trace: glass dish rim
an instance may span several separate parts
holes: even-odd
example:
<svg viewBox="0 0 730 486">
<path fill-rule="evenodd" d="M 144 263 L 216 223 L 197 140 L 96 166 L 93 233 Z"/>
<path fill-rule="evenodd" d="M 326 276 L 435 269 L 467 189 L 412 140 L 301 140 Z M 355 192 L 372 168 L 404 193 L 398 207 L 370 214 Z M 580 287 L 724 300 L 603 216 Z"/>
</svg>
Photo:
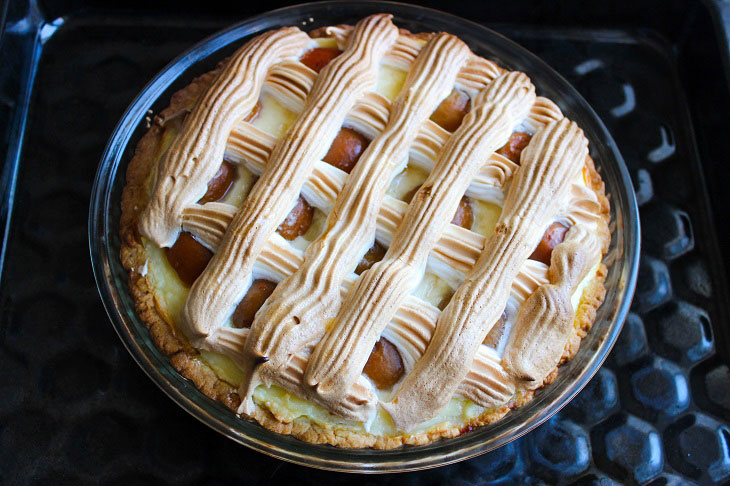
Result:
<svg viewBox="0 0 730 486">
<path fill-rule="evenodd" d="M 587 383 L 604 361 L 616 340 L 628 312 L 636 284 L 639 256 L 639 218 L 635 195 L 628 171 L 615 143 L 603 123 L 590 106 L 567 81 L 536 56 L 512 41 L 484 26 L 447 13 L 423 7 L 392 2 L 357 2 L 330 1 L 296 5 L 275 10 L 243 20 L 209 36 L 175 58 L 143 88 L 127 109 L 113 133 L 102 157 L 93 187 L 89 215 L 89 244 L 93 270 L 102 301 L 116 331 L 132 357 L 157 386 L 186 411 L 216 431 L 242 444 L 274 457 L 307 466 L 346 472 L 392 472 L 417 470 L 458 462 L 495 449 L 529 432 L 547 420 L 569 402 Z M 129 157 L 125 154 L 147 111 L 189 69 L 222 49 L 240 43 L 242 39 L 272 27 L 271 23 L 288 15 L 300 15 L 345 6 L 352 11 L 385 11 L 398 15 L 414 14 L 420 22 L 458 26 L 489 38 L 489 46 L 518 58 L 560 87 L 561 100 L 572 104 L 598 133 L 616 171 L 619 192 L 610 197 L 613 211 L 618 197 L 624 205 L 621 221 L 615 221 L 626 232 L 623 261 L 621 279 L 624 288 L 616 291 L 620 301 L 606 332 L 582 371 L 555 396 L 525 420 L 487 441 L 480 441 L 491 425 L 453 439 L 446 439 L 424 446 L 408 446 L 393 450 L 349 449 L 313 444 L 267 430 L 257 424 L 238 418 L 227 408 L 206 396 L 173 369 L 167 357 L 152 343 L 148 335 L 140 334 L 139 323 L 133 306 L 125 305 L 124 294 L 129 292 L 126 280 L 118 278 L 118 254 L 110 250 L 119 227 L 111 224 L 114 180 L 124 174 Z M 579 353 L 585 352 L 583 344 Z"/>
</svg>

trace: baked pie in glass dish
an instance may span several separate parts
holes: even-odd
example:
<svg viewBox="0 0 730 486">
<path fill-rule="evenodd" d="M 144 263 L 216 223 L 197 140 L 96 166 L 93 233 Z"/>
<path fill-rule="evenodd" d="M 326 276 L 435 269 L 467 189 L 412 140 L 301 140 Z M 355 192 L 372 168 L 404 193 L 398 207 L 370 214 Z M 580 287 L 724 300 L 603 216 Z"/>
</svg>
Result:
<svg viewBox="0 0 730 486">
<path fill-rule="evenodd" d="M 89 221 L 91 259 L 102 300 L 123 343 L 150 378 L 187 411 L 217 431 L 256 450 L 298 463 L 335 470 L 367 472 L 405 471 L 446 464 L 489 451 L 532 430 L 566 404 L 591 378 L 608 354 L 628 312 L 638 270 L 638 212 L 631 182 L 618 150 L 601 121 L 575 90 L 538 58 L 490 29 L 447 14 L 411 5 L 373 2 L 319 2 L 272 11 L 221 31 L 180 55 L 146 86 L 124 114 L 105 151 L 93 187 Z"/>
<path fill-rule="evenodd" d="M 422 445 L 494 422 L 531 400 L 536 390 L 550 383 L 578 350 L 604 298 L 610 207 L 582 130 L 551 101 L 539 95 L 526 73 L 508 70 L 472 52 L 465 42 L 450 33 L 412 33 L 398 28 L 389 14 L 374 14 L 352 25 L 327 26 L 307 33 L 295 26 L 269 30 L 246 42 L 214 70 L 200 76 L 172 96 L 169 106 L 156 115 L 129 165 L 121 205 L 121 256 L 139 315 L 176 370 L 197 385 L 203 393 L 270 430 L 309 441 L 350 448 Z"/>
</svg>

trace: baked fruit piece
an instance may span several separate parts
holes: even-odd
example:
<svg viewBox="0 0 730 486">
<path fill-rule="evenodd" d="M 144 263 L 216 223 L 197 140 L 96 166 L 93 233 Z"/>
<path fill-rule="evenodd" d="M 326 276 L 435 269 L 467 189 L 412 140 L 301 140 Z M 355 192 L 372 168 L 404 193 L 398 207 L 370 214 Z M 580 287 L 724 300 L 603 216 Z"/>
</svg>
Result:
<svg viewBox="0 0 730 486">
<path fill-rule="evenodd" d="M 265 33 L 249 41 L 220 66 L 175 94 L 140 142 L 129 167 L 122 202 L 122 255 L 140 316 L 175 368 L 212 398 L 269 429 L 308 441 L 347 447 L 390 448 L 456 436 L 496 420 L 530 400 L 537 389 L 553 381 L 559 365 L 575 355 L 604 296 L 602 258 L 609 241 L 609 209 L 602 182 L 588 154 L 588 143 L 578 125 L 565 118 L 554 103 L 538 95 L 526 74 L 507 71 L 473 53 L 457 37 L 444 33 L 415 35 L 397 28 L 387 14 L 363 18 L 357 25 L 328 27 L 306 35 L 295 26 Z"/>
</svg>

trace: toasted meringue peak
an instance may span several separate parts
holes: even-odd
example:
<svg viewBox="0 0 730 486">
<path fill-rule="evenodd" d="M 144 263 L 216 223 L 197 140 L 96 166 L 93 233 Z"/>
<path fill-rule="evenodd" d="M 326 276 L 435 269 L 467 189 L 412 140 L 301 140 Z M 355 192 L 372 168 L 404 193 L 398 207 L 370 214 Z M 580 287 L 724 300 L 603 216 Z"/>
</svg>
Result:
<svg viewBox="0 0 730 486">
<path fill-rule="evenodd" d="M 506 371 L 522 386 L 529 389 L 541 386 L 546 376 L 557 366 L 573 327 L 574 311 L 571 301 L 571 296 L 578 285 L 599 260 L 601 255 L 600 244 L 596 235 L 580 225 L 574 225 L 568 232 L 564 241 L 553 250 L 548 275 L 550 282 L 542 285 L 525 302 L 520 309 L 504 355 L 503 362 Z"/>
</svg>

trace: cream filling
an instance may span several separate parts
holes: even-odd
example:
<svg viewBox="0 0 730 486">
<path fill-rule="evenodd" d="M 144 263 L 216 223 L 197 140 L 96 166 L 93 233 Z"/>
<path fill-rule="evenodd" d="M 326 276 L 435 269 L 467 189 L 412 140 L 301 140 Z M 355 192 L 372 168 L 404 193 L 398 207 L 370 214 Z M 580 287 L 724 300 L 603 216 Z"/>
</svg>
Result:
<svg viewBox="0 0 730 486">
<path fill-rule="evenodd" d="M 394 177 L 386 193 L 387 195 L 403 201 L 406 195 L 414 189 L 420 186 L 426 179 L 428 175 L 428 172 L 420 168 L 413 165 L 409 165 Z"/>
<path fill-rule="evenodd" d="M 268 134 L 276 138 L 281 138 L 296 119 L 297 113 L 288 109 L 272 95 L 267 93 L 263 93 L 260 99 L 262 107 L 257 116 L 251 124 Z"/>
<path fill-rule="evenodd" d="M 239 208 L 243 203 L 256 179 L 252 173 L 243 166 L 237 165 L 236 168 L 236 177 L 228 191 L 220 201 L 220 202 L 228 204 Z"/>
<path fill-rule="evenodd" d="M 268 387 L 261 385 L 254 391 L 254 401 L 272 412 L 279 420 L 290 422 L 303 417 L 324 426 L 337 426 L 360 432 L 364 431 L 383 436 L 397 435 L 397 431 L 387 413 L 381 407 L 370 424 L 351 422 L 331 414 L 323 408 L 301 399 L 275 385 Z M 168 322 L 176 326 L 179 321 L 182 307 L 189 291 L 180 281 L 168 262 L 164 251 L 145 238 L 144 244 L 148 258 L 144 266 L 154 288 L 156 303 Z M 418 425 L 411 433 L 416 433 L 449 426 L 458 426 L 483 413 L 485 409 L 464 398 L 455 395 L 444 409 L 435 417 Z M 277 138 L 283 136 L 296 117 L 295 113 L 285 107 L 270 94 L 264 92 L 261 97 L 262 108 L 252 125 Z M 435 306 L 452 295 L 455 282 L 449 282 L 428 270 L 413 294 Z M 471 198 L 474 217 L 473 231 L 485 236 L 492 232 L 502 208 L 494 203 Z M 201 350 L 201 357 L 222 378 L 236 387 L 243 381 L 242 372 L 230 358 L 216 352 Z M 428 173 L 420 168 L 410 165 L 394 178 L 388 190 L 389 195 L 400 199 L 426 179 Z M 377 79 L 375 91 L 392 101 L 400 90 L 407 73 L 382 64 Z M 236 181 L 222 201 L 237 207 L 241 205 L 255 180 L 254 173 L 238 165 Z M 302 251 L 321 234 L 326 214 L 316 209 L 313 223 L 308 232 L 290 244 Z M 577 287 L 571 298 L 574 309 L 578 308 L 584 289 L 594 280 L 599 264 L 597 263 Z M 394 391 L 375 391 L 381 401 L 388 401 Z M 508 312 L 507 335 L 517 312 Z M 316 39 L 319 45 L 327 47 L 333 43 L 332 39 Z M 172 139 L 166 130 L 162 147 L 168 146 Z M 507 340 L 503 338 L 495 351 L 500 355 Z M 511 296 L 507 306 L 518 307 L 519 303 Z M 585 185 L 583 178 L 575 183 Z"/>
<path fill-rule="evenodd" d="M 383 96 L 391 102 L 393 102 L 401 90 L 408 73 L 404 71 L 394 68 L 384 64 L 381 64 L 376 81 L 374 92 Z"/>
<path fill-rule="evenodd" d="M 447 282 L 431 272 L 426 272 L 419 285 L 413 293 L 413 295 L 423 300 L 428 302 L 434 306 L 439 308 L 440 303 L 444 300 L 451 297 L 453 290 Z"/>
<path fill-rule="evenodd" d="M 486 237 L 493 233 L 495 227 L 501 213 L 501 207 L 493 203 L 475 199 L 471 199 L 471 204 L 474 218 L 471 230 L 474 232 Z"/>
<path fill-rule="evenodd" d="M 316 43 L 318 47 L 334 48 L 338 47 L 338 45 L 336 39 L 331 37 L 320 37 L 312 40 Z"/>
</svg>

